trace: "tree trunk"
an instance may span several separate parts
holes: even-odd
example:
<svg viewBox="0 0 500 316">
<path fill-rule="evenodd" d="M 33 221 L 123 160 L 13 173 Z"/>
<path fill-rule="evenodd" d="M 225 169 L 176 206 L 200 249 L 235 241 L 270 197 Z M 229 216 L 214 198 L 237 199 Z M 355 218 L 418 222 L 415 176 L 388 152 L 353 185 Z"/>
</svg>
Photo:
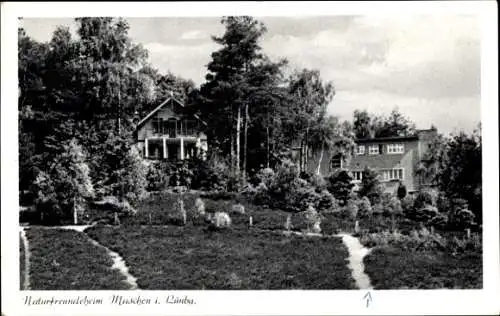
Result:
<svg viewBox="0 0 500 316">
<path fill-rule="evenodd" d="M 270 166 L 270 139 L 269 130 L 269 126 L 267 126 L 266 129 L 266 156 L 267 154 L 266 161 L 266 167 L 269 168 Z"/>
<path fill-rule="evenodd" d="M 324 151 L 324 143 L 323 141 L 322 145 L 319 159 L 317 168 L 316 173 L 317 175 L 321 175 L 321 164 L 323 159 Z"/>
<path fill-rule="evenodd" d="M 240 174 L 240 155 L 241 153 L 240 148 L 241 128 L 241 107 L 242 106 L 238 105 L 237 115 L 236 132 L 236 172 L 238 180 L 239 180 Z"/>
<path fill-rule="evenodd" d="M 243 183 L 246 183 L 247 165 L 247 151 L 248 129 L 249 113 L 248 109 L 248 105 L 246 102 L 245 106 L 245 110 L 244 129 L 244 139 L 243 158 L 243 168 L 242 166 L 243 172 Z"/>
</svg>

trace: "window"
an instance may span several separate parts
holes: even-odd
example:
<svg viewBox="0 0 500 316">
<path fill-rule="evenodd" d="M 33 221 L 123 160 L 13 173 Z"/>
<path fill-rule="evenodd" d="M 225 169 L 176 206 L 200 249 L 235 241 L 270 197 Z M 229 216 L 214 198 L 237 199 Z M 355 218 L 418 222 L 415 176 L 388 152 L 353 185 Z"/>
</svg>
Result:
<svg viewBox="0 0 500 316">
<path fill-rule="evenodd" d="M 402 168 L 397 168 L 399 169 L 395 169 L 381 170 L 382 181 L 401 180 L 403 180 L 403 177 L 404 173 Z"/>
<path fill-rule="evenodd" d="M 364 155 L 365 153 L 365 146 L 363 145 L 359 145 L 357 146 L 357 150 L 356 154 L 359 155 Z"/>
<path fill-rule="evenodd" d="M 388 144 L 387 147 L 387 153 L 390 154 L 400 154 L 404 153 L 404 144 Z"/>
<path fill-rule="evenodd" d="M 358 181 L 362 181 L 362 173 L 364 172 L 360 171 L 353 171 L 352 173 L 352 177 L 353 181 L 360 182 Z"/>
<path fill-rule="evenodd" d="M 370 145 L 368 151 L 369 149 L 369 154 L 372 155 L 378 155 L 379 153 L 379 146 L 377 145 Z"/>
<path fill-rule="evenodd" d="M 331 162 L 331 169 L 336 170 L 334 169 L 342 168 L 342 158 L 339 154 L 332 157 Z"/>
</svg>

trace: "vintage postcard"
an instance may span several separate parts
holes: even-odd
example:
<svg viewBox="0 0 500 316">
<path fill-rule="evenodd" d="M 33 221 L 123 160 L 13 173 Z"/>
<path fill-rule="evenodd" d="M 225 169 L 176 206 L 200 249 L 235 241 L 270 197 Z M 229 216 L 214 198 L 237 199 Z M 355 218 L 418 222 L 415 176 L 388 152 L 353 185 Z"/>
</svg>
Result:
<svg viewBox="0 0 500 316">
<path fill-rule="evenodd" d="M 2 315 L 252 315 L 499 314 L 500 276 L 498 229 L 498 31 L 496 2 L 431 2 L 329 2 L 43 3 L 2 3 L 2 302 Z"/>
</svg>

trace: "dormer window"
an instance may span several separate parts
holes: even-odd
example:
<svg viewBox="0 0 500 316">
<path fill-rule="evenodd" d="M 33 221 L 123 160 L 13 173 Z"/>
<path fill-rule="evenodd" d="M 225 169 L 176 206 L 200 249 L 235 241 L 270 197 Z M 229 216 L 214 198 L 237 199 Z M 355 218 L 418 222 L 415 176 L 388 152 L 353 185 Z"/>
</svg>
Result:
<svg viewBox="0 0 500 316">
<path fill-rule="evenodd" d="M 378 155 L 379 153 L 379 146 L 377 145 L 370 145 L 368 149 L 369 156 L 370 155 Z"/>
<path fill-rule="evenodd" d="M 400 154 L 404 153 L 404 144 L 388 144 L 387 147 L 387 153 L 390 154 Z"/>
</svg>

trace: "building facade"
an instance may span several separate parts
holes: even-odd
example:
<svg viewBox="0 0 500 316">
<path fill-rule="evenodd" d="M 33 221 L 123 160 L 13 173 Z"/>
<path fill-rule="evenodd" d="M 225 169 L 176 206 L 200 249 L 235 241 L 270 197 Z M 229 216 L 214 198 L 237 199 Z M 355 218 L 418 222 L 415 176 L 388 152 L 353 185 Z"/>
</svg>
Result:
<svg viewBox="0 0 500 316">
<path fill-rule="evenodd" d="M 396 191 L 400 183 L 405 185 L 409 193 L 415 192 L 424 187 L 430 186 L 430 182 L 428 178 L 422 176 L 419 172 L 419 167 L 429 149 L 429 145 L 433 138 L 437 133 L 437 129 L 430 129 L 428 130 L 418 130 L 413 136 L 402 136 L 378 138 L 360 139 L 356 140 L 356 146 L 355 151 L 352 156 L 343 167 L 350 172 L 352 178 L 356 186 L 362 181 L 363 175 L 363 170 L 368 167 L 378 173 L 379 179 L 386 191 L 392 193 Z"/>
<path fill-rule="evenodd" d="M 138 148 L 142 153 L 144 158 L 156 160 L 180 160 L 189 159 L 197 155 L 205 159 L 208 147 L 206 134 L 202 132 L 206 124 L 198 116 L 189 114 L 183 103 L 172 97 L 170 97 L 139 121 L 136 127 L 136 140 Z"/>
</svg>

